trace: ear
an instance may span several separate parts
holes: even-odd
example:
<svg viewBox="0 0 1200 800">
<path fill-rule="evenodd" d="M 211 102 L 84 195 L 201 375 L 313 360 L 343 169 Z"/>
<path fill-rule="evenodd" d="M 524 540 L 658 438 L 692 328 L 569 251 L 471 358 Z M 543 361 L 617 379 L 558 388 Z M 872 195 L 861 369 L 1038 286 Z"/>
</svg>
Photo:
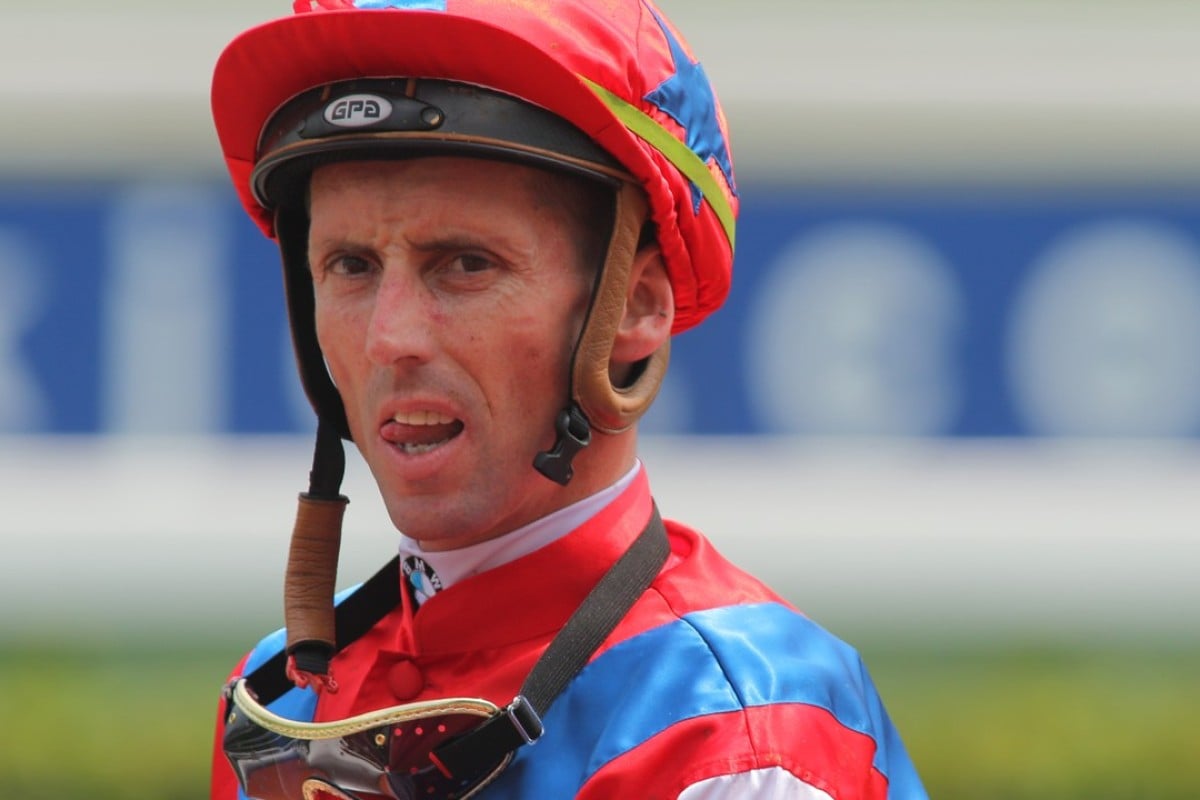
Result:
<svg viewBox="0 0 1200 800">
<path fill-rule="evenodd" d="M 674 319 L 674 304 L 672 287 L 658 245 L 652 244 L 641 248 L 635 255 L 621 319 L 617 329 L 611 354 L 610 373 L 614 386 L 622 386 L 634 365 L 650 356 L 669 339 Z"/>
</svg>

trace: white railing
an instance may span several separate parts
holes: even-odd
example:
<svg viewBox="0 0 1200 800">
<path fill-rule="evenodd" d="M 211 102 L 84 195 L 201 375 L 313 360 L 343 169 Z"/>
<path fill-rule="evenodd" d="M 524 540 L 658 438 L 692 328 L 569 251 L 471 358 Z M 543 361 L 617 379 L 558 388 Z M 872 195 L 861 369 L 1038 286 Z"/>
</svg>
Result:
<svg viewBox="0 0 1200 800">
<path fill-rule="evenodd" d="M 1200 536 L 1200 448 L 1193 443 L 913 442 L 824 442 L 807 440 L 650 438 L 643 454 L 663 514 L 703 530 L 727 556 L 763 578 L 821 622 L 838 629 L 867 629 L 898 635 L 993 635 L 999 632 L 1077 638 L 1128 635 L 1195 637 L 1200 630 Z M 1 497 L 0 636 L 34 629 L 50 635 L 86 635 L 90 631 L 199 631 L 274 625 L 279 618 L 282 574 L 297 492 L 305 487 L 311 442 L 302 438 L 219 439 L 45 438 L 0 438 Z M 350 498 L 340 571 L 342 586 L 365 577 L 394 554 L 395 535 L 365 467 L 352 455 L 345 489 Z"/>
</svg>

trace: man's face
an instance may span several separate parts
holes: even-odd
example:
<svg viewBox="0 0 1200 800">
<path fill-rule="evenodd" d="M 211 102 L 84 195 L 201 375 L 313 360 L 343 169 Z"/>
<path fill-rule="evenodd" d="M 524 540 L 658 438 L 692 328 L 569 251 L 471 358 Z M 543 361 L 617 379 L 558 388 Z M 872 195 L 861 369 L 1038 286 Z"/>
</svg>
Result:
<svg viewBox="0 0 1200 800">
<path fill-rule="evenodd" d="M 314 282 L 317 333 L 331 373 L 343 399 L 353 436 L 377 482 L 392 521 L 404 533 L 438 549 L 482 541 L 525 524 L 576 498 L 532 469 L 533 456 L 553 443 L 553 419 L 566 402 L 569 359 L 587 304 L 589 281 L 576 240 L 579 226 L 542 172 L 528 167 L 472 159 L 426 158 L 394 162 L 350 162 L 320 167 L 311 182 L 309 256 Z"/>
</svg>

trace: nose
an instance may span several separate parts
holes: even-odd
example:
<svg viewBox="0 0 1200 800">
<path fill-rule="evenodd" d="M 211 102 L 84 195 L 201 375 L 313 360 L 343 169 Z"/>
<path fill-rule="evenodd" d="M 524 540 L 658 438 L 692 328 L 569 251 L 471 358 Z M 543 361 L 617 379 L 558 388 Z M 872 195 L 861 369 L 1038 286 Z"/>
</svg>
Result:
<svg viewBox="0 0 1200 800">
<path fill-rule="evenodd" d="M 434 342 L 434 299 L 418 277 L 396 270 L 385 270 L 377 289 L 369 318 L 365 344 L 367 357 L 374 363 L 381 366 L 390 366 L 407 363 L 418 364 L 428 361 L 432 355 Z"/>
</svg>

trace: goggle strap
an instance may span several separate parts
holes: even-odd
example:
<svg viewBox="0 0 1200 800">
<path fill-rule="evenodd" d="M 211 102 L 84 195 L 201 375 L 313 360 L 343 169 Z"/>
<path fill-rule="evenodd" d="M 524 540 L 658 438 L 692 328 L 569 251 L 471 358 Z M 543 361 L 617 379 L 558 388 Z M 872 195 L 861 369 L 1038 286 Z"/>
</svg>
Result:
<svg viewBox="0 0 1200 800">
<path fill-rule="evenodd" d="M 438 767 L 449 776 L 460 777 L 480 774 L 523 745 L 534 744 L 544 731 L 542 717 L 567 684 L 575 677 L 659 573 L 669 554 L 669 542 L 656 504 L 647 525 L 632 545 L 598 582 L 552 641 L 526 678 L 520 692 L 504 712 L 496 714 L 472 731 L 435 749 L 431 755 Z"/>
<path fill-rule="evenodd" d="M 428 756 L 442 773 L 452 779 L 467 779 L 484 774 L 511 753 L 526 744 L 534 744 L 544 731 L 540 716 L 526 698 L 519 696 L 503 712 L 495 714 L 466 734 L 432 751 Z"/>
</svg>

